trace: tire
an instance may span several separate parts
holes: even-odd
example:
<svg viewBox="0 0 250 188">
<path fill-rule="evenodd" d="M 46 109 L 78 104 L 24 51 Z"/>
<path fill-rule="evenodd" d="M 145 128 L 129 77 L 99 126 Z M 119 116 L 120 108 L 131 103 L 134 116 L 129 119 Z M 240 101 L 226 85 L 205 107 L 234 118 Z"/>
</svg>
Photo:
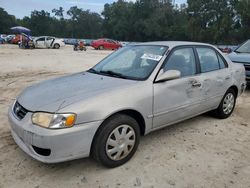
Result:
<svg viewBox="0 0 250 188">
<path fill-rule="evenodd" d="M 234 110 L 236 102 L 236 98 L 237 96 L 234 90 L 230 88 L 226 93 L 223 98 L 219 106 L 216 110 L 213 111 L 214 116 L 220 119 L 225 119 L 229 117 L 230 117 Z M 230 102 L 230 106 L 229 104 Z"/>
<path fill-rule="evenodd" d="M 56 43 L 55 45 L 54 43 L 54 48 L 57 49 L 61 48 L 60 47 L 60 45 Z"/>
<path fill-rule="evenodd" d="M 104 50 L 104 46 L 101 45 L 101 47 L 100 45 L 98 49 L 100 50 Z"/>
<path fill-rule="evenodd" d="M 124 114 L 118 114 L 111 117 L 104 121 L 104 122 L 98 130 L 95 136 L 92 147 L 91 153 L 93 157 L 96 161 L 109 168 L 113 168 L 122 165 L 131 159 L 138 147 L 140 139 L 140 131 L 139 126 L 136 120 L 129 116 Z M 118 141 L 116 137 L 121 136 Z M 122 136 L 123 130 L 124 132 L 124 136 Z"/>
</svg>

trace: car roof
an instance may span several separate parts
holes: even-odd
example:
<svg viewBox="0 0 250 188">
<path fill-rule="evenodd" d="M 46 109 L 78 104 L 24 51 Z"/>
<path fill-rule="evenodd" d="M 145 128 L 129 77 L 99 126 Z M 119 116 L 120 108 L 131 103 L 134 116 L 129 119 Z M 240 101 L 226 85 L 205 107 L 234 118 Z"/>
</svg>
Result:
<svg viewBox="0 0 250 188">
<path fill-rule="evenodd" d="M 195 42 L 181 41 L 158 41 L 154 42 L 151 42 L 137 43 L 134 45 L 155 45 L 168 46 L 170 48 L 179 47 L 177 46 L 192 45 L 197 45 L 212 46 L 212 45 L 204 43 Z"/>
<path fill-rule="evenodd" d="M 54 38 L 56 37 L 50 36 L 39 36 L 35 38 L 49 37 Z"/>
</svg>

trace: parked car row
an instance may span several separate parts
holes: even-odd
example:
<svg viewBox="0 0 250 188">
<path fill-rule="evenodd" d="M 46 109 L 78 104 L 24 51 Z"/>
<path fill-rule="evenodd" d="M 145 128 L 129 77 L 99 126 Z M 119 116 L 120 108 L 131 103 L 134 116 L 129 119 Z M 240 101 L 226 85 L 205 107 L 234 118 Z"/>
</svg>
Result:
<svg viewBox="0 0 250 188">
<path fill-rule="evenodd" d="M 127 42 L 119 42 L 115 40 L 111 39 L 99 39 L 95 40 L 91 39 L 64 39 L 65 43 L 66 44 L 73 45 L 77 44 L 81 41 L 83 41 L 85 46 L 90 46 L 97 50 L 116 50 L 122 47 L 127 45 L 129 43 Z"/>
<path fill-rule="evenodd" d="M 11 42 L 14 37 L 16 36 L 14 35 L 12 35 L 0 34 L 0 41 L 3 43 L 13 43 Z"/>
<path fill-rule="evenodd" d="M 11 35 L 7 35 L 1 34 L 0 37 L 0 43 L 6 43 L 17 44 L 21 47 L 30 48 L 51 48 L 58 49 L 61 47 L 65 46 L 64 40 L 63 39 L 59 39 L 55 37 L 49 36 L 32 37 L 22 33 L 23 34 Z"/>
</svg>

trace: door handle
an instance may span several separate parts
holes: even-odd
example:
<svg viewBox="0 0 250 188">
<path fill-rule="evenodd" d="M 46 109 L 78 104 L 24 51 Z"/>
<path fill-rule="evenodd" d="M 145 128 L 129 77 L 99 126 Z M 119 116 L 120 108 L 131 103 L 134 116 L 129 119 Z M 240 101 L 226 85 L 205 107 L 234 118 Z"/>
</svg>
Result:
<svg viewBox="0 0 250 188">
<path fill-rule="evenodd" d="M 197 81 L 193 81 L 192 83 L 191 81 L 192 87 L 201 87 L 202 84 L 201 83 Z"/>
<path fill-rule="evenodd" d="M 225 79 L 225 80 L 229 80 L 230 78 L 230 76 L 226 76 Z"/>
</svg>

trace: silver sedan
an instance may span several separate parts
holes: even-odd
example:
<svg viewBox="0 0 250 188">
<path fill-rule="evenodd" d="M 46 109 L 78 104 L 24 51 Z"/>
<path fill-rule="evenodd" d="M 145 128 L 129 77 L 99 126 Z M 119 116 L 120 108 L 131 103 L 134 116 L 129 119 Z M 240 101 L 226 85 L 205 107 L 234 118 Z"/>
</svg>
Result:
<svg viewBox="0 0 250 188">
<path fill-rule="evenodd" d="M 206 44 L 186 42 L 152 42 L 125 46 L 110 55 L 88 71 L 43 82 L 25 89 L 11 106 L 9 110 L 9 117 L 12 135 L 17 144 L 28 154 L 37 160 L 47 163 L 53 163 L 91 156 L 107 167 L 115 167 L 123 164 L 129 160 L 136 151 L 139 143 L 140 137 L 153 131 L 198 115 L 210 111 L 218 118 L 228 118 L 233 112 L 237 97 L 244 91 L 246 84 L 244 67 L 240 64 L 234 64 L 213 46 Z"/>
</svg>

